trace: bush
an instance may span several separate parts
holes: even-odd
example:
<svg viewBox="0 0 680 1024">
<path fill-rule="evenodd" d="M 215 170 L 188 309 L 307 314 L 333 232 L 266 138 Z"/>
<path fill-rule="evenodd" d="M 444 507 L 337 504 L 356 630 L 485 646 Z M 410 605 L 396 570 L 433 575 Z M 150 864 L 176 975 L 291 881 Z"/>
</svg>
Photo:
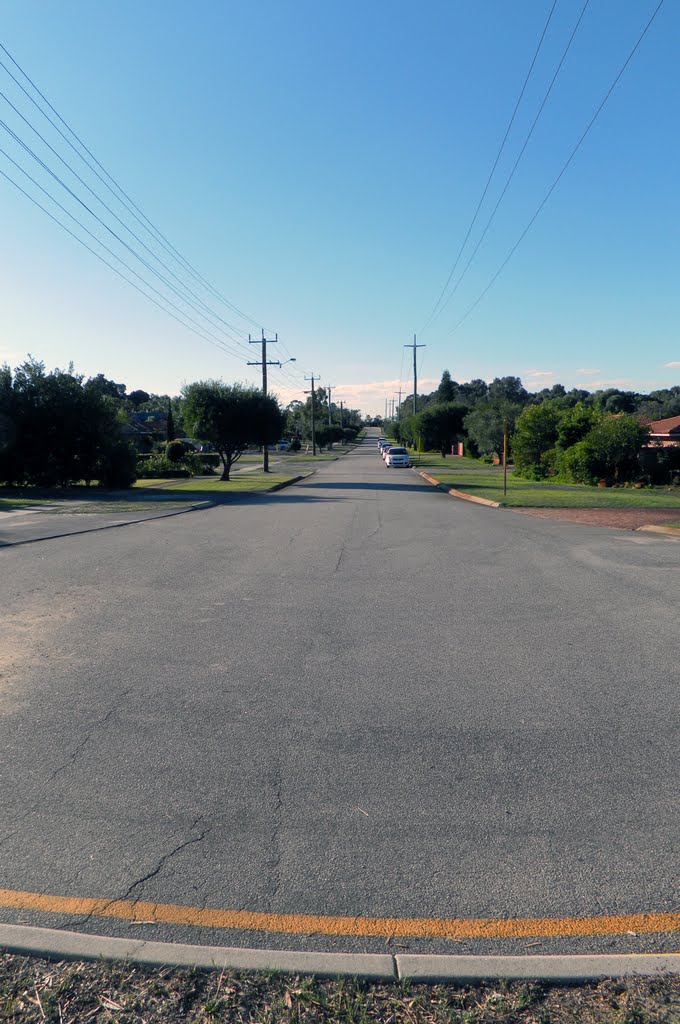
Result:
<svg viewBox="0 0 680 1024">
<path fill-rule="evenodd" d="M 191 475 L 189 470 L 180 468 L 174 464 L 164 455 L 151 455 L 139 461 L 137 468 L 138 475 L 144 477 L 158 477 L 187 476 Z"/>
<path fill-rule="evenodd" d="M 104 487 L 120 489 L 131 487 L 137 478 L 137 462 L 136 451 L 133 445 L 123 440 L 118 440 L 111 445 L 101 458 L 99 473 L 100 482 Z"/>
<path fill-rule="evenodd" d="M 176 439 L 174 440 L 168 441 L 165 447 L 165 457 L 173 464 L 177 464 L 185 461 L 185 457 L 187 454 L 187 448 L 181 440 Z"/>
<path fill-rule="evenodd" d="M 597 470 L 597 461 L 595 453 L 587 440 L 583 440 L 560 452 L 557 457 L 557 475 L 566 482 L 588 484 L 594 484 L 599 477 Z"/>
</svg>

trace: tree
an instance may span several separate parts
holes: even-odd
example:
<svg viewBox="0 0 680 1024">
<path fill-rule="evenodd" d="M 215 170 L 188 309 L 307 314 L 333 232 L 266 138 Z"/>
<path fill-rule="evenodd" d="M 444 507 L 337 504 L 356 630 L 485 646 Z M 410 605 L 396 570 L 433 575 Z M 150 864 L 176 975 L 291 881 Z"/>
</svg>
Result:
<svg viewBox="0 0 680 1024">
<path fill-rule="evenodd" d="M 126 396 L 126 385 L 117 383 L 112 380 L 106 378 L 104 374 L 100 373 L 86 382 L 84 386 L 86 390 L 90 390 L 96 392 L 103 397 L 109 397 L 115 400 L 123 400 Z"/>
<path fill-rule="evenodd" d="M 183 414 L 193 436 L 211 442 L 223 462 L 222 480 L 229 481 L 231 468 L 250 444 L 262 445 L 274 442 L 281 434 L 283 423 L 283 414 L 274 396 L 265 396 L 261 390 L 238 383 L 229 385 L 219 380 L 205 380 L 185 386 L 182 391 L 182 404 Z"/>
<path fill-rule="evenodd" d="M 468 410 L 467 406 L 452 401 L 448 402 L 436 402 L 429 405 L 423 412 L 418 414 L 416 418 L 416 431 L 421 436 L 423 445 L 427 449 L 438 449 L 444 457 L 450 451 L 453 444 L 463 431 L 463 423 Z"/>
<path fill-rule="evenodd" d="M 490 454 L 495 453 L 500 457 L 503 450 L 504 425 L 507 421 L 508 436 L 512 434 L 516 420 L 522 410 L 522 406 L 505 401 L 488 399 L 477 404 L 473 410 L 466 415 L 464 422 L 464 427 L 474 444 L 481 454 Z"/>
<path fill-rule="evenodd" d="M 508 376 L 501 378 L 495 378 L 489 387 L 488 392 L 489 399 L 504 401 L 515 404 L 522 404 L 529 399 L 529 394 L 523 386 L 520 378 L 515 376 Z"/>
<path fill-rule="evenodd" d="M 487 383 L 481 379 L 475 379 L 465 383 L 459 384 L 458 388 L 460 396 L 472 406 L 483 400 L 487 397 L 489 389 Z"/>
<path fill-rule="evenodd" d="M 128 401 L 136 408 L 144 403 L 148 403 L 150 398 L 149 394 L 143 390 L 138 389 L 130 393 L 127 397 Z"/>
<path fill-rule="evenodd" d="M 451 402 L 455 400 L 457 391 L 457 385 L 452 379 L 449 370 L 445 369 L 442 374 L 441 380 L 436 393 L 436 402 Z"/>
<path fill-rule="evenodd" d="M 516 474 L 529 479 L 540 479 L 546 476 L 554 469 L 554 451 L 558 436 L 558 430 L 561 417 L 561 409 L 556 401 L 548 399 L 539 404 L 526 406 L 517 419 L 512 441 L 513 455 Z M 551 460 L 549 453 L 553 455 Z"/>
<path fill-rule="evenodd" d="M 67 371 L 56 369 L 50 373 L 46 373 L 44 363 L 30 357 L 12 374 L 8 367 L 4 367 L 0 376 L 0 414 L 9 425 L 8 430 L 11 440 L 0 460 L 0 480 L 9 483 L 22 483 L 50 487 L 57 485 L 65 487 L 83 480 L 88 484 L 104 477 L 115 447 L 119 442 L 120 421 L 118 411 L 119 400 L 106 393 L 106 389 L 96 385 L 83 385 L 83 377 L 75 373 L 71 365 Z M 121 448 L 116 457 L 124 461 L 125 454 Z"/>
<path fill-rule="evenodd" d="M 622 481 L 638 476 L 640 470 L 639 459 L 642 448 L 649 438 L 649 426 L 644 424 L 635 416 L 625 413 L 606 416 L 579 441 L 559 454 L 557 464 L 559 475 L 569 481 L 579 483 L 591 483 L 601 478 Z"/>
<path fill-rule="evenodd" d="M 168 400 L 167 425 L 167 432 L 166 441 L 171 442 L 175 437 L 175 429 L 171 402 Z"/>
</svg>

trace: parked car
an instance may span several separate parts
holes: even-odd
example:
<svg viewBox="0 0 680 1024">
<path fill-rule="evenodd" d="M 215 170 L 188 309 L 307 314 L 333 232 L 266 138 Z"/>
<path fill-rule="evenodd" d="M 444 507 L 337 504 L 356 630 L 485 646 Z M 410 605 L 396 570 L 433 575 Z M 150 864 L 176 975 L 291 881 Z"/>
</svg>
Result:
<svg viewBox="0 0 680 1024">
<path fill-rule="evenodd" d="M 274 444 L 268 446 L 269 451 L 290 451 L 291 445 L 289 441 L 285 439 L 281 439 Z"/>
<path fill-rule="evenodd" d="M 394 443 L 390 442 L 383 446 L 381 454 L 382 454 L 383 462 L 386 458 L 387 454 L 391 449 L 391 448 L 395 447 Z"/>
<path fill-rule="evenodd" d="M 385 461 L 386 467 L 410 467 L 410 460 L 408 452 L 405 448 L 397 446 L 391 446 L 386 454 Z"/>
</svg>

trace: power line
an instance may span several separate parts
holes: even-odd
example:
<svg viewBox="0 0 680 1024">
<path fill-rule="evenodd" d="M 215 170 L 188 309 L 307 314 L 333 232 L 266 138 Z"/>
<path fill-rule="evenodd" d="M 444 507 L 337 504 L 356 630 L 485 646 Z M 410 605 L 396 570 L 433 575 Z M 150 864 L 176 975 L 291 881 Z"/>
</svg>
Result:
<svg viewBox="0 0 680 1024">
<path fill-rule="evenodd" d="M 554 0 L 525 78 L 509 122 L 497 153 L 482 194 L 479 200 L 466 234 L 445 284 L 420 333 L 424 331 L 431 323 L 454 274 L 471 233 L 497 167 L 525 91 L 540 51 L 558 0 Z"/>
<path fill-rule="evenodd" d="M 229 349 L 219 338 L 209 337 L 207 331 L 147 281 L 86 227 L 48 192 L 6 152 L 0 148 L 0 152 L 57 206 L 77 223 L 79 227 L 91 237 L 103 248 L 164 301 L 197 326 L 198 330 L 186 323 L 142 289 L 91 247 L 65 225 L 7 174 L 0 169 L 0 174 L 64 230 L 118 275 L 165 312 L 191 331 L 235 358 L 241 358 L 239 353 Z"/>
<path fill-rule="evenodd" d="M 179 284 L 199 305 L 203 306 L 213 318 L 219 320 L 232 331 L 238 332 L 238 328 L 224 319 L 215 312 L 190 288 L 182 280 L 111 208 L 74 169 L 10 100 L 0 89 L 0 95 L 5 101 L 52 153 L 74 176 L 81 184 L 108 212 Z M 4 122 L 0 122 L 5 129 L 11 133 L 17 142 L 22 145 L 36 160 L 40 159 L 26 145 Z M 116 238 L 132 252 L 138 259 L 142 259 L 130 246 L 114 233 Z M 152 272 L 157 273 L 146 261 L 145 264 Z M 43 162 L 42 167 L 52 173 Z M 72 191 L 72 196 L 82 202 Z M 96 217 L 94 213 L 86 206 L 89 212 Z M 112 230 L 105 225 L 110 232 Z M 61 179 L 57 178 L 62 185 Z M 161 274 L 157 275 L 163 279 Z"/>
<path fill-rule="evenodd" d="M 78 203 L 127 250 L 168 288 L 196 312 L 210 322 L 212 327 L 220 330 L 236 344 L 240 345 L 240 341 L 213 321 L 221 318 L 209 310 L 206 314 L 190 299 L 185 296 L 178 288 L 154 267 L 96 214 L 9 126 L 0 119 L 0 125 L 14 140 L 20 146 Z M 52 198 L 51 193 L 46 193 Z M 14 164 L 22 169 L 20 165 Z"/>
<path fill-rule="evenodd" d="M 264 329 L 262 325 L 246 314 L 210 284 L 152 223 L 139 207 L 103 166 L 77 134 L 63 118 L 1 42 L 0 48 L 80 146 L 115 187 L 117 194 L 92 165 L 74 145 L 1 60 L 0 65 L 27 97 L 86 165 L 144 229 L 197 280 L 217 298 L 240 317 L 260 328 Z"/>
<path fill-rule="evenodd" d="M 545 106 L 577 32 L 590 0 L 585 0 L 585 2 L 550 83 L 528 132 L 518 155 L 498 199 L 470 256 L 455 284 L 436 314 L 430 322 L 434 322 L 442 313 L 453 297 L 466 274 L 477 253 L 480 248 L 499 207 L 506 193 L 531 138 L 543 110 Z"/>
<path fill-rule="evenodd" d="M 614 90 L 662 7 L 665 0 L 659 0 L 658 4 L 612 83 L 589 123 L 571 152 L 568 158 L 525 228 L 494 275 L 475 301 L 455 325 L 449 333 L 453 333 L 467 318 L 473 311 L 496 281 L 510 260 L 546 204 L 551 195 L 574 158 L 603 108 Z"/>
</svg>

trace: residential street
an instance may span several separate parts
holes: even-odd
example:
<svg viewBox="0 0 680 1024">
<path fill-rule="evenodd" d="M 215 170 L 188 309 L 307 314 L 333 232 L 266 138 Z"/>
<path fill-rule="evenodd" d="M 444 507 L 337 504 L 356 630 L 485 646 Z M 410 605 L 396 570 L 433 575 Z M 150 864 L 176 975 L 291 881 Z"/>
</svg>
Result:
<svg viewBox="0 0 680 1024">
<path fill-rule="evenodd" d="M 382 951 L 393 941 L 413 952 L 537 953 L 677 950 L 679 931 L 624 927 L 621 934 L 510 934 L 505 938 L 483 925 L 467 937 L 363 935 L 309 929 L 243 928 L 173 923 L 131 923 L 123 918 L 12 906 L 7 892 L 169 904 L 198 909 L 347 918 L 485 919 L 677 915 L 680 854 L 678 667 L 680 543 L 661 535 L 606 529 L 472 505 L 436 491 L 411 470 L 385 469 L 372 441 L 276 495 L 244 496 L 214 508 L 27 544 L 0 549 L 0 889 L 0 920 L 176 941 L 283 948 Z"/>
</svg>

